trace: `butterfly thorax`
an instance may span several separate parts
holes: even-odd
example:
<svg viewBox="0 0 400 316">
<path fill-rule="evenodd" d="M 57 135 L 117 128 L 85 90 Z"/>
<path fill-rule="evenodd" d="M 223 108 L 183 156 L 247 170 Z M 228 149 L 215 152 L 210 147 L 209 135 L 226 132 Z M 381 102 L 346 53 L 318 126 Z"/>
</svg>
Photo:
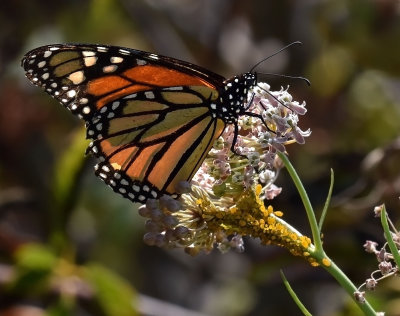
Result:
<svg viewBox="0 0 400 316">
<path fill-rule="evenodd" d="M 228 124 L 231 124 L 237 122 L 239 116 L 245 113 L 247 107 L 248 99 L 248 93 L 256 84 L 256 75 L 252 73 L 243 73 L 243 74 L 235 76 L 231 78 L 224 81 L 224 89 L 221 94 L 220 99 L 221 105 L 216 114 Z"/>
</svg>

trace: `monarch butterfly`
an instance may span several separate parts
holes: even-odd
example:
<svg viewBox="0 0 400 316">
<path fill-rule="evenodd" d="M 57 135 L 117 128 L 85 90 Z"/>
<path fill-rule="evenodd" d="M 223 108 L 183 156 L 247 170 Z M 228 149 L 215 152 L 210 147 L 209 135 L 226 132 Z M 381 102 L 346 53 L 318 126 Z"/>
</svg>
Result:
<svg viewBox="0 0 400 316">
<path fill-rule="evenodd" d="M 257 84 L 256 75 L 252 71 L 227 79 L 206 69 L 187 62 L 142 51 L 119 47 L 84 44 L 57 44 L 39 47 L 27 53 L 22 60 L 22 65 L 26 72 L 27 78 L 34 84 L 41 87 L 73 113 L 85 121 L 87 130 L 87 138 L 93 139 L 87 150 L 101 161 L 95 166 L 95 173 L 116 192 L 135 202 L 143 202 L 150 198 L 157 198 L 165 194 L 177 197 L 176 185 L 183 180 L 190 181 L 211 148 L 215 139 L 219 137 L 227 124 L 233 124 L 235 128 L 235 142 L 238 131 L 237 121 L 240 115 L 258 116 L 248 111 L 248 93 Z"/>
</svg>

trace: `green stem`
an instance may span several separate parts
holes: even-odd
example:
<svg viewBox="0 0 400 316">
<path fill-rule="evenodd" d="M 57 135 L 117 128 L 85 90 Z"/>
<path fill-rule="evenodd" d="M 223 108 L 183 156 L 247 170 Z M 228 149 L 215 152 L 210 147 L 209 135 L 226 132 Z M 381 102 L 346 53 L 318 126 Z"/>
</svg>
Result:
<svg viewBox="0 0 400 316">
<path fill-rule="evenodd" d="M 282 270 L 280 270 L 281 277 L 286 288 L 291 297 L 303 314 L 304 315 L 308 316 L 312 316 L 312 314 L 308 311 L 304 305 L 300 300 L 297 295 L 292 288 L 290 284 L 286 278 Z"/>
<path fill-rule="evenodd" d="M 310 201 L 303 185 L 297 173 L 287 157 L 284 153 L 278 152 L 279 157 L 281 158 L 291 177 L 298 191 L 304 205 L 311 229 L 313 237 L 315 248 L 310 254 L 313 258 L 335 278 L 345 291 L 349 294 L 366 316 L 376 316 L 376 313 L 370 304 L 366 301 L 362 303 L 356 300 L 354 294 L 357 290 L 356 286 L 352 282 L 343 272 L 324 252 L 320 236 L 320 232 L 314 212 Z"/>
<path fill-rule="evenodd" d="M 321 234 L 322 230 L 322 227 L 328 210 L 330 203 L 333 189 L 334 181 L 334 173 L 332 169 L 331 170 L 331 179 L 328 194 L 325 202 L 324 207 L 322 211 L 318 227 L 319 227 L 319 231 Z"/>
<path fill-rule="evenodd" d="M 393 256 L 393 258 L 395 262 L 398 267 L 400 266 L 400 256 L 399 251 L 392 237 L 389 226 L 388 221 L 385 205 L 382 205 L 381 216 L 381 223 L 384 230 L 384 234 L 391 252 Z"/>
<path fill-rule="evenodd" d="M 361 310 L 363 311 L 364 315 L 371 316 L 376 316 L 376 312 L 366 299 L 364 303 L 362 303 L 356 300 L 354 294 L 358 290 L 352 282 L 335 263 L 326 256 L 324 258 L 329 260 L 331 264 L 329 266 L 322 264 L 320 265 L 329 273 L 335 278 L 342 287 L 352 298 Z"/>
<path fill-rule="evenodd" d="M 313 238 L 313 242 L 316 248 L 316 252 L 323 252 L 322 242 L 320 237 L 320 233 L 315 215 L 310 201 L 303 185 L 297 173 L 287 157 L 284 153 L 278 152 L 279 157 L 280 157 L 289 173 L 298 191 L 304 205 L 310 226 Z"/>
</svg>

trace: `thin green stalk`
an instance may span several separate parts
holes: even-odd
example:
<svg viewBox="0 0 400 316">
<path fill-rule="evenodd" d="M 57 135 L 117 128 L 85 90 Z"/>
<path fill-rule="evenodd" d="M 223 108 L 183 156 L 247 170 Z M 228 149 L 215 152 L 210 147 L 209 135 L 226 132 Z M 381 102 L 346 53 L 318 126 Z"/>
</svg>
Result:
<svg viewBox="0 0 400 316">
<path fill-rule="evenodd" d="M 384 234 L 391 252 L 393 256 L 393 258 L 395 262 L 398 267 L 400 266 L 400 256 L 399 251 L 392 237 L 389 226 L 387 216 L 385 205 L 382 205 L 381 218 L 381 223 L 384 230 Z"/>
<path fill-rule="evenodd" d="M 319 252 L 323 251 L 322 242 L 320 237 L 320 233 L 314 211 L 310 201 L 303 185 L 297 173 L 287 157 L 284 153 L 278 152 L 279 157 L 280 157 L 289 173 L 298 191 L 304 205 L 310 226 L 313 238 L 313 242 L 316 248 L 316 251 Z"/>
<path fill-rule="evenodd" d="M 330 204 L 332 194 L 334 183 L 334 173 L 332 169 L 331 170 L 331 178 L 330 185 L 327 197 L 325 202 L 324 207 L 321 214 L 318 227 L 319 227 L 319 231 L 320 233 L 322 232 L 322 228 L 327 212 L 328 208 Z"/>
<path fill-rule="evenodd" d="M 376 313 L 367 300 L 363 303 L 356 300 L 354 294 L 357 290 L 356 286 L 352 282 L 340 269 L 325 253 L 322 246 L 322 242 L 320 236 L 320 230 L 310 201 L 303 185 L 296 171 L 285 154 L 278 152 L 279 157 L 281 158 L 291 177 L 298 191 L 304 205 L 311 229 L 316 250 L 309 254 L 318 261 L 317 262 L 333 276 L 347 293 L 349 294 L 366 316 L 376 316 Z M 330 193 L 328 193 L 328 201 L 330 197 Z M 333 180 L 331 177 L 331 184 Z"/>
<path fill-rule="evenodd" d="M 312 314 L 308 311 L 304 305 L 300 300 L 297 295 L 294 291 L 290 285 L 290 284 L 286 278 L 282 270 L 280 270 L 280 274 L 284 284 L 286 288 L 293 300 L 299 308 L 303 314 L 304 315 L 308 316 L 312 316 Z"/>
<path fill-rule="evenodd" d="M 362 303 L 356 300 L 354 294 L 357 290 L 356 286 L 352 282 L 334 262 L 325 256 L 325 260 L 326 259 L 330 260 L 330 266 L 320 265 L 333 276 L 342 287 L 352 298 L 361 310 L 363 311 L 364 315 L 371 316 L 376 316 L 376 312 L 366 299 L 364 303 Z"/>
</svg>

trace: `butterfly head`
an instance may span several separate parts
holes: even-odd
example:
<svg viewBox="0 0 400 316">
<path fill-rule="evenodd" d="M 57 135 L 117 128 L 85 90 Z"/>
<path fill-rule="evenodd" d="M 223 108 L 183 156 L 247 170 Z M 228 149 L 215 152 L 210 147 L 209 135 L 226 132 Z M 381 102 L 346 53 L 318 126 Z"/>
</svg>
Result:
<svg viewBox="0 0 400 316">
<path fill-rule="evenodd" d="M 248 99 L 248 94 L 251 89 L 253 89 L 257 82 L 256 73 L 247 72 L 233 77 L 224 81 L 224 90 L 221 95 L 220 100 L 222 104 L 222 116 L 225 122 L 229 124 L 237 121 L 238 116 L 244 113 L 247 107 Z"/>
</svg>

